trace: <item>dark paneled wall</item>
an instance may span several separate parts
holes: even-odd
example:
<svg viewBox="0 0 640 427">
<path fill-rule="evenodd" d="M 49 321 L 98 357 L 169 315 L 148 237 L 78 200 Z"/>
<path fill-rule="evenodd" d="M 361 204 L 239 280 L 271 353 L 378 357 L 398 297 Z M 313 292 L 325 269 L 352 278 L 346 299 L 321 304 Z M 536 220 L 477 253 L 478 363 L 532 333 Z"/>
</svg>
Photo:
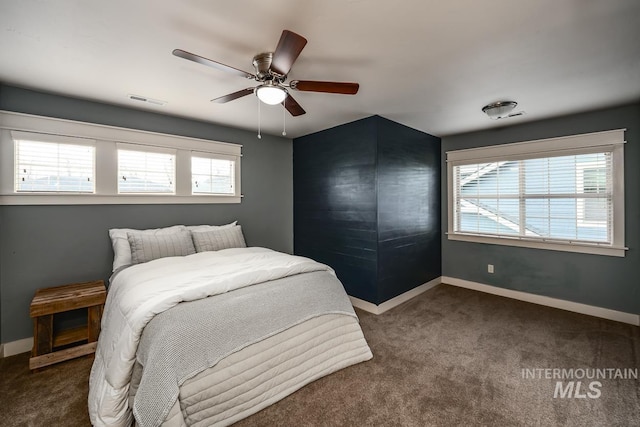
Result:
<svg viewBox="0 0 640 427">
<path fill-rule="evenodd" d="M 377 122 L 378 136 L 377 140 L 378 152 L 377 182 L 378 206 L 378 302 L 383 302 L 441 275 L 440 192 L 440 139 L 383 118 L 378 118 Z"/>
<path fill-rule="evenodd" d="M 447 151 L 538 139 L 625 128 L 625 206 L 625 243 L 628 248 L 625 258 L 474 243 L 448 240 L 445 234 L 447 226 L 447 184 L 446 169 L 442 172 L 443 262 L 443 275 L 540 295 L 632 313 L 640 314 L 640 224 L 640 193 L 638 189 L 640 181 L 640 104 L 631 105 L 476 132 L 446 137 L 442 141 L 443 168 Z M 494 264 L 495 274 L 487 274 L 487 264 Z"/>
<path fill-rule="evenodd" d="M 163 205 L 0 206 L 0 314 L 0 342 L 8 342 L 32 336 L 32 325 L 29 316 L 29 304 L 35 289 L 77 281 L 109 278 L 113 256 L 108 234 L 109 227 L 152 228 L 178 224 L 221 224 L 235 220 L 242 224 L 248 245 L 261 246 L 291 253 L 293 249 L 292 146 L 289 139 L 265 135 L 258 141 L 255 133 L 213 124 L 93 102 L 0 85 L 0 109 L 122 127 L 242 144 L 242 192 L 244 196 L 241 204 Z"/>
<path fill-rule="evenodd" d="M 375 285 L 377 278 L 376 266 L 377 262 L 376 151 L 375 137 L 376 129 L 373 119 L 365 119 L 300 138 L 294 140 L 294 253 L 310 257 L 333 267 L 344 284 L 349 294 L 370 301 L 378 300 Z"/>
<path fill-rule="evenodd" d="M 296 254 L 312 257 L 333 267 L 350 295 L 378 304 L 440 276 L 440 148 L 439 139 L 378 116 L 368 118 L 303 137 L 294 140 L 294 250 Z"/>
</svg>

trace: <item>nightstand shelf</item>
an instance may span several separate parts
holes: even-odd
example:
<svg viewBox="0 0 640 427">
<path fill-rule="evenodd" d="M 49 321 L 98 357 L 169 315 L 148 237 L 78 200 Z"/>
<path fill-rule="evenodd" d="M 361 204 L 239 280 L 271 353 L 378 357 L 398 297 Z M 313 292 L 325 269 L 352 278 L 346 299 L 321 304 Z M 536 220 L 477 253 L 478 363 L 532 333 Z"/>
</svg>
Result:
<svg viewBox="0 0 640 427">
<path fill-rule="evenodd" d="M 96 349 L 102 313 L 106 296 L 105 283 L 101 280 L 92 282 L 86 282 L 41 289 L 36 292 L 30 307 L 30 315 L 34 320 L 34 343 L 29 365 L 32 370 L 44 367 L 55 363 L 93 353 Z M 85 326 L 54 332 L 52 315 L 82 308 L 87 308 L 87 322 Z"/>
</svg>

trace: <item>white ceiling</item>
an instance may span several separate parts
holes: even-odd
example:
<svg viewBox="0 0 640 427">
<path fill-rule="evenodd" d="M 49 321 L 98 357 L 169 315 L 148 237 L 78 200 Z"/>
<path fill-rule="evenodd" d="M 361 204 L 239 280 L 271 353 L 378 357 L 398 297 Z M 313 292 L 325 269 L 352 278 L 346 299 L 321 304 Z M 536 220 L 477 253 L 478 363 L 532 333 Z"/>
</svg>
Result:
<svg viewBox="0 0 640 427">
<path fill-rule="evenodd" d="M 273 51 L 284 28 L 306 36 L 308 43 L 290 72 L 289 79 L 359 81 L 361 90 L 354 96 L 301 92 L 292 93 L 308 114 L 295 118 L 287 116 L 287 137 L 296 137 L 376 114 L 437 136 L 441 136 L 589 110 L 640 100 L 640 0 L 398 0 L 242 0 L 222 1 L 200 0 L 101 0 L 0 0 L 0 82 L 40 90 L 256 130 L 258 118 L 256 97 L 249 96 L 224 104 L 210 103 L 210 99 L 251 86 L 251 81 L 173 56 L 172 49 L 179 48 L 253 73 L 251 61 L 256 52 Z M 486 103 L 501 100 L 516 100 L 527 115 L 493 122 L 480 111 Z M 283 107 L 262 106 L 262 132 L 278 135 L 282 131 Z M 127 99 L 129 93 L 169 102 L 164 106 L 150 105 Z"/>
</svg>

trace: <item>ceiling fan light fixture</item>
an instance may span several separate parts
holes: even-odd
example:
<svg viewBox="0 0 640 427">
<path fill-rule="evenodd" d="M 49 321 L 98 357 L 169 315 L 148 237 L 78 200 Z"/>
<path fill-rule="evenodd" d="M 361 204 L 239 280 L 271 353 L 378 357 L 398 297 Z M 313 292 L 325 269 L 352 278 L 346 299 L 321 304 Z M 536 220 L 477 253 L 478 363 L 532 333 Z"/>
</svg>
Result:
<svg viewBox="0 0 640 427">
<path fill-rule="evenodd" d="M 263 52 L 254 56 L 253 63 L 255 74 L 250 73 L 198 55 L 179 49 L 174 49 L 172 53 L 175 56 L 219 70 L 252 80 L 257 81 L 258 87 L 250 87 L 212 99 L 214 103 L 223 104 L 253 94 L 259 98 L 258 108 L 263 103 L 271 105 L 282 104 L 284 108 L 291 116 L 296 117 L 306 113 L 290 93 L 290 89 L 298 91 L 354 95 L 358 92 L 359 84 L 352 82 L 315 81 L 305 80 L 297 80 L 286 83 L 291 68 L 307 43 L 305 38 L 289 30 L 283 30 L 280 39 L 274 52 Z"/>
<path fill-rule="evenodd" d="M 513 101 L 499 101 L 494 103 L 489 104 L 483 107 L 482 110 L 491 120 L 496 120 L 508 117 L 518 104 Z"/>
<path fill-rule="evenodd" d="M 270 105 L 274 105 L 282 103 L 285 99 L 287 95 L 287 91 L 283 88 L 272 83 L 267 83 L 257 87 L 256 92 L 257 97 L 264 103 Z"/>
</svg>

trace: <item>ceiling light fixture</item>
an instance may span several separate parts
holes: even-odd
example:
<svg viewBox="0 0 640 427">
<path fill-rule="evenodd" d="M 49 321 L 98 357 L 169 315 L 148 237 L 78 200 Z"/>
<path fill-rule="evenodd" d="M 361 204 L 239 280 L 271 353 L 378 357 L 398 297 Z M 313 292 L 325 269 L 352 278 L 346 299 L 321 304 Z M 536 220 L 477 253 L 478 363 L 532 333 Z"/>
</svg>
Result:
<svg viewBox="0 0 640 427">
<path fill-rule="evenodd" d="M 490 119 L 495 120 L 524 114 L 525 112 L 511 113 L 515 108 L 518 105 L 517 102 L 511 101 L 499 101 L 487 105 L 482 108 L 482 111 L 487 114 Z"/>
<path fill-rule="evenodd" d="M 263 102 L 269 105 L 274 105 L 282 103 L 285 99 L 287 95 L 287 91 L 282 87 L 277 85 L 272 82 L 268 82 L 264 84 L 257 87 L 256 92 L 257 97 Z"/>
</svg>

